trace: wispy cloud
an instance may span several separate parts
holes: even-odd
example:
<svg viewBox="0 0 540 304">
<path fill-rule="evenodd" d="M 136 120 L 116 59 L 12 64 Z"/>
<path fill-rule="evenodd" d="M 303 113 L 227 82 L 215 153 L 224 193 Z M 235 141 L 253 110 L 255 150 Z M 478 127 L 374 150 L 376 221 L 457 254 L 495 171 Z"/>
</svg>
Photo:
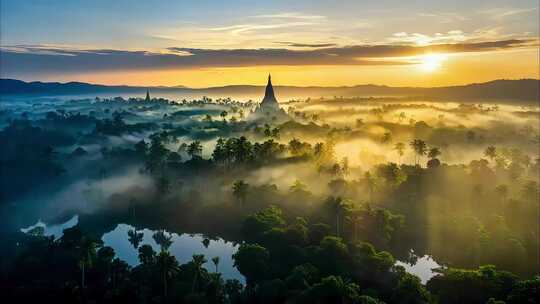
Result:
<svg viewBox="0 0 540 304">
<path fill-rule="evenodd" d="M 225 31 L 229 32 L 234 35 L 239 35 L 244 33 L 248 33 L 259 30 L 266 30 L 284 28 L 312 25 L 315 23 L 307 22 L 286 22 L 288 23 L 264 24 L 242 24 L 220 27 L 211 28 L 208 30 L 215 31 Z"/>
<path fill-rule="evenodd" d="M 520 15 L 534 12 L 538 10 L 538 7 L 535 7 L 531 8 L 496 8 L 484 11 L 482 13 L 490 16 L 494 19 L 501 19 L 518 15 Z"/>
<path fill-rule="evenodd" d="M 301 13 L 295 12 L 283 12 L 285 13 L 270 14 L 266 14 L 251 16 L 253 18 L 260 18 L 281 19 L 293 19 L 312 20 L 319 20 L 328 18 L 326 16 L 318 15 L 309 15 Z"/>
<path fill-rule="evenodd" d="M 436 33 L 432 35 L 423 34 L 419 33 L 414 33 L 400 32 L 394 33 L 392 37 L 387 39 L 392 42 L 403 43 L 409 43 L 423 46 L 432 44 L 437 43 L 449 43 L 462 42 L 468 40 L 468 38 L 463 31 L 459 30 L 452 30 L 445 33 Z"/>
<path fill-rule="evenodd" d="M 333 47 L 338 45 L 334 43 L 304 43 L 284 42 L 274 42 L 277 44 L 285 45 L 290 47 L 305 48 L 318 48 Z"/>
<path fill-rule="evenodd" d="M 313 49 L 209 49 L 174 47 L 169 48 L 164 52 L 134 51 L 123 50 L 89 49 L 78 50 L 39 46 L 8 46 L 0 48 L 0 64 L 2 68 L 2 77 L 13 75 L 49 73 L 78 73 L 102 71 L 149 70 L 184 69 L 219 67 L 238 67 L 268 65 L 394 65 L 411 64 L 399 58 L 410 56 L 417 56 L 429 53 L 452 53 L 485 52 L 512 49 L 526 47 L 538 46 L 538 41 L 534 39 L 528 40 L 513 39 L 509 40 L 490 41 L 473 43 L 465 42 L 460 43 L 428 45 L 424 46 L 405 44 L 393 44 L 359 45 L 338 47 L 334 46 L 323 47 L 319 44 L 297 44 L 297 47 L 309 47 Z"/>
<path fill-rule="evenodd" d="M 466 16 L 462 14 L 450 12 L 447 12 L 443 13 L 419 13 L 418 16 L 422 17 L 431 18 L 435 19 L 437 22 L 442 23 L 457 23 L 469 20 L 470 19 Z"/>
</svg>

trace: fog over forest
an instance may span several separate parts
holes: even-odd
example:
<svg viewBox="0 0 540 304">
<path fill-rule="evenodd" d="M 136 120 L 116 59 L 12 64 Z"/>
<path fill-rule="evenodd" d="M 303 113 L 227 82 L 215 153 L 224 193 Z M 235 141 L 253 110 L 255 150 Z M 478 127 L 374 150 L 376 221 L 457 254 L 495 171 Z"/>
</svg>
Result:
<svg viewBox="0 0 540 304">
<path fill-rule="evenodd" d="M 514 102 L 438 101 L 405 97 L 298 98 L 280 102 L 281 112 L 264 112 L 258 102 L 245 99 L 217 98 L 185 99 L 102 97 L 91 98 L 2 96 L 0 112 L 0 186 L 1 234 L 7 245 L 2 247 L 2 285 L 12 288 L 12 297 L 28 292 L 28 298 L 46 294 L 62 301 L 79 299 L 79 284 L 88 289 L 82 295 L 102 301 L 178 301 L 188 303 L 313 303 L 314 299 L 326 299 L 326 304 L 342 298 L 347 303 L 493 303 L 522 303 L 537 288 L 539 269 L 539 180 L 540 108 L 536 103 Z M 63 283 L 73 287 L 73 293 L 59 290 Z M 24 277 L 24 272 L 36 274 L 32 278 Z"/>
</svg>

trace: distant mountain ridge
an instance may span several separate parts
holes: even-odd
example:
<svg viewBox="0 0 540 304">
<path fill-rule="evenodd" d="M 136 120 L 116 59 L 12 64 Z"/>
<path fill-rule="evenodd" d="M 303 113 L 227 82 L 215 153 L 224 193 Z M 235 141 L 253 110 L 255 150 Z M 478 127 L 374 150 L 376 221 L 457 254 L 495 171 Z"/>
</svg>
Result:
<svg viewBox="0 0 540 304">
<path fill-rule="evenodd" d="M 278 95 L 287 96 L 310 97 L 315 98 L 323 96 L 341 96 L 345 97 L 364 96 L 401 96 L 446 99 L 507 99 L 529 101 L 540 101 L 540 79 L 521 79 L 519 80 L 496 80 L 487 82 L 456 86 L 436 87 L 427 88 L 421 87 L 394 87 L 379 85 L 362 85 L 334 87 L 311 86 L 307 87 L 287 86 L 274 86 Z M 94 94 L 144 94 L 147 89 L 156 94 L 163 93 L 220 95 L 224 97 L 230 96 L 251 95 L 257 96 L 264 92 L 264 86 L 246 85 L 232 85 L 219 87 L 199 88 L 191 88 L 180 86 L 168 87 L 114 86 L 101 85 L 78 82 L 61 83 L 57 82 L 28 82 L 12 79 L 0 79 L 0 95 L 71 95 Z"/>
</svg>

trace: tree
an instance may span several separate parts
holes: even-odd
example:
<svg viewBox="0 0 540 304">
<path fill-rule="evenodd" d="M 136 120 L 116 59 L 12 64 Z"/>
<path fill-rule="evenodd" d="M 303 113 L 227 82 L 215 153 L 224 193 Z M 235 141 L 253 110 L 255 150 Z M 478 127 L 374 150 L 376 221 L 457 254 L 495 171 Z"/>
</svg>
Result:
<svg viewBox="0 0 540 304">
<path fill-rule="evenodd" d="M 394 150 L 396 150 L 399 156 L 399 162 L 401 165 L 401 158 L 404 154 L 405 146 L 405 144 L 401 142 L 395 143 Z"/>
<path fill-rule="evenodd" d="M 437 147 L 432 147 L 428 152 L 428 158 L 433 159 L 437 158 L 441 153 L 440 149 Z"/>
<path fill-rule="evenodd" d="M 161 252 L 166 251 L 168 251 L 169 247 L 171 246 L 173 242 L 172 239 L 172 235 L 171 235 L 163 230 L 158 230 L 152 236 L 156 243 L 160 246 L 161 250 Z"/>
<path fill-rule="evenodd" d="M 330 209 L 332 212 L 335 219 L 336 235 L 336 236 L 340 237 L 340 218 L 341 218 L 344 207 L 345 206 L 341 198 L 342 197 L 329 197 L 325 203 Z"/>
<path fill-rule="evenodd" d="M 392 136 L 391 132 L 385 132 L 382 137 L 381 139 L 381 143 L 386 144 L 386 143 L 390 143 L 392 140 Z"/>
<path fill-rule="evenodd" d="M 225 139 L 224 139 L 220 137 L 220 138 L 217 139 L 216 145 L 212 154 L 212 158 L 214 162 L 219 163 L 223 163 L 226 159 L 227 161 L 227 148 Z"/>
<path fill-rule="evenodd" d="M 345 177 L 349 175 L 350 173 L 349 161 L 347 157 L 343 157 L 341 161 L 341 174 Z"/>
<path fill-rule="evenodd" d="M 163 172 L 168 154 L 169 151 L 165 148 L 158 136 L 154 136 L 152 139 L 148 155 L 146 162 L 146 169 L 153 173 L 158 172 Z"/>
<path fill-rule="evenodd" d="M 214 257 L 211 260 L 215 266 L 215 272 L 218 273 L 218 266 L 220 261 L 220 257 L 218 256 Z"/>
<path fill-rule="evenodd" d="M 507 298 L 507 302 L 505 303 L 511 304 L 536 303 L 540 297 L 540 276 L 536 274 L 536 276 L 530 279 L 524 280 L 517 283 L 514 287 L 510 293 Z"/>
<path fill-rule="evenodd" d="M 228 112 L 226 111 L 222 111 L 220 114 L 220 116 L 223 120 L 224 123 L 226 123 L 226 118 L 228 114 Z"/>
<path fill-rule="evenodd" d="M 364 179 L 368 187 L 369 193 L 369 203 L 373 203 L 373 194 L 376 187 L 376 181 L 375 176 L 374 178 L 368 170 L 364 175 Z"/>
<path fill-rule="evenodd" d="M 501 200 L 503 204 L 506 202 L 506 198 L 508 197 L 509 190 L 507 185 L 502 184 L 495 187 L 495 192 L 497 195 Z"/>
<path fill-rule="evenodd" d="M 259 242 L 266 232 L 275 229 L 284 228 L 285 224 L 285 220 L 283 219 L 282 210 L 274 205 L 271 205 L 265 209 L 247 217 L 244 221 L 242 227 L 242 232 L 244 237 L 246 241 L 251 242 Z"/>
<path fill-rule="evenodd" d="M 161 195 L 165 195 L 169 193 L 171 189 L 171 184 L 169 178 L 163 174 L 159 176 L 155 182 L 156 182 L 156 187 L 159 192 Z"/>
<path fill-rule="evenodd" d="M 201 144 L 200 141 L 195 141 L 188 145 L 187 150 L 188 155 L 189 155 L 193 158 L 200 158 L 202 155 L 202 149 L 203 149 Z"/>
<path fill-rule="evenodd" d="M 243 207 L 245 204 L 246 197 L 249 189 L 249 184 L 246 183 L 242 180 L 237 180 L 233 185 L 233 194 Z"/>
<path fill-rule="evenodd" d="M 162 251 L 157 257 L 157 263 L 160 269 L 162 277 L 163 289 L 163 294 L 166 298 L 168 293 L 167 287 L 168 289 L 168 279 L 174 276 L 179 270 L 178 263 L 175 257 L 171 255 L 168 251 Z"/>
<path fill-rule="evenodd" d="M 139 246 L 139 245 L 143 239 L 144 234 L 141 232 L 136 231 L 138 230 L 132 229 L 128 231 L 128 239 L 129 241 L 133 246 L 136 250 Z"/>
<path fill-rule="evenodd" d="M 253 154 L 252 150 L 252 146 L 250 142 L 248 141 L 246 137 L 242 136 L 241 137 L 234 141 L 233 144 L 233 149 L 234 157 L 235 161 L 242 163 L 252 159 Z"/>
<path fill-rule="evenodd" d="M 156 259 L 156 254 L 152 247 L 149 245 L 145 244 L 145 245 L 140 246 L 138 250 L 138 254 L 139 262 L 144 265 L 150 265 L 154 263 Z"/>
<path fill-rule="evenodd" d="M 492 162 L 497 156 L 497 151 L 495 146 L 489 146 L 485 149 L 484 154 L 484 155 L 490 159 Z"/>
<path fill-rule="evenodd" d="M 339 276 L 329 276 L 322 279 L 320 283 L 316 283 L 308 289 L 302 292 L 299 303 L 365 303 L 366 299 L 373 299 L 365 296 L 360 296 L 360 289 L 358 285 L 354 283 L 351 283 Z"/>
<path fill-rule="evenodd" d="M 83 236 L 80 240 L 78 248 L 79 254 L 79 266 L 81 269 L 81 286 L 84 290 L 85 286 L 85 272 L 87 268 L 91 268 L 96 257 L 96 250 L 99 244 L 92 238 L 87 236 Z"/>
<path fill-rule="evenodd" d="M 362 219 L 360 212 L 357 211 L 359 210 L 353 210 L 349 216 L 347 217 L 348 221 L 352 224 L 353 237 L 353 241 L 358 241 L 358 229 Z"/>
<path fill-rule="evenodd" d="M 98 269 L 106 269 L 107 271 L 107 277 L 110 277 L 111 273 L 111 265 L 115 255 L 114 249 L 113 248 L 108 246 L 103 246 L 105 247 L 102 247 L 97 251 L 96 262 Z"/>
<path fill-rule="evenodd" d="M 417 166 L 420 158 L 421 157 L 426 154 L 427 147 L 426 143 L 422 140 L 418 139 L 414 139 L 414 140 L 410 142 L 411 149 L 412 148 L 415 152 L 415 163 Z"/>
<path fill-rule="evenodd" d="M 143 140 L 142 140 L 135 144 L 135 150 L 138 156 L 145 157 L 148 151 L 148 147 L 147 143 Z"/>
<path fill-rule="evenodd" d="M 246 277 L 246 281 L 248 288 L 252 287 L 263 280 L 267 275 L 269 268 L 269 264 L 270 254 L 267 249 L 259 245 L 243 243 L 239 248 L 237 252 L 233 255 L 234 265 L 239 271 L 243 275 Z"/>
<path fill-rule="evenodd" d="M 202 269 L 203 271 L 203 266 L 207 261 L 204 255 L 193 255 L 192 258 L 192 263 L 194 267 L 194 275 L 192 287 L 192 292 L 195 292 L 198 280 L 201 275 Z"/>
<path fill-rule="evenodd" d="M 271 132 L 271 137 L 278 139 L 280 138 L 280 129 L 276 127 L 277 128 L 273 128 Z"/>
<path fill-rule="evenodd" d="M 182 160 L 182 156 L 177 152 L 170 152 L 167 158 L 167 162 L 170 164 L 176 164 L 181 162 Z"/>
</svg>

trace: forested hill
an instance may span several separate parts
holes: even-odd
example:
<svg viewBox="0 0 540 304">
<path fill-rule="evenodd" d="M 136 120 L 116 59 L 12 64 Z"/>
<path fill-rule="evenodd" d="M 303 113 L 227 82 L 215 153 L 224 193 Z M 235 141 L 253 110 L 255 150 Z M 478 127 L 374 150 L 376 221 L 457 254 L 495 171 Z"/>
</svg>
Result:
<svg viewBox="0 0 540 304">
<path fill-rule="evenodd" d="M 290 96 L 300 98 L 341 96 L 345 97 L 364 96 L 400 96 L 421 97 L 441 99 L 490 99 L 509 100 L 538 101 L 540 97 L 540 80 L 534 79 L 522 79 L 520 80 L 497 80 L 488 82 L 458 86 L 424 88 L 416 87 L 394 87 L 375 85 L 363 85 L 336 87 L 320 87 L 316 86 L 306 87 L 284 86 L 276 86 L 276 90 L 280 96 Z M 264 86 L 242 85 L 236 85 L 204 88 L 168 87 L 108 86 L 77 82 L 60 83 L 56 82 L 27 82 L 11 79 L 0 79 L 0 95 L 68 95 L 91 94 L 144 94 L 148 88 L 155 94 L 162 93 L 196 95 L 205 94 L 215 96 L 258 96 L 264 91 Z"/>
</svg>

